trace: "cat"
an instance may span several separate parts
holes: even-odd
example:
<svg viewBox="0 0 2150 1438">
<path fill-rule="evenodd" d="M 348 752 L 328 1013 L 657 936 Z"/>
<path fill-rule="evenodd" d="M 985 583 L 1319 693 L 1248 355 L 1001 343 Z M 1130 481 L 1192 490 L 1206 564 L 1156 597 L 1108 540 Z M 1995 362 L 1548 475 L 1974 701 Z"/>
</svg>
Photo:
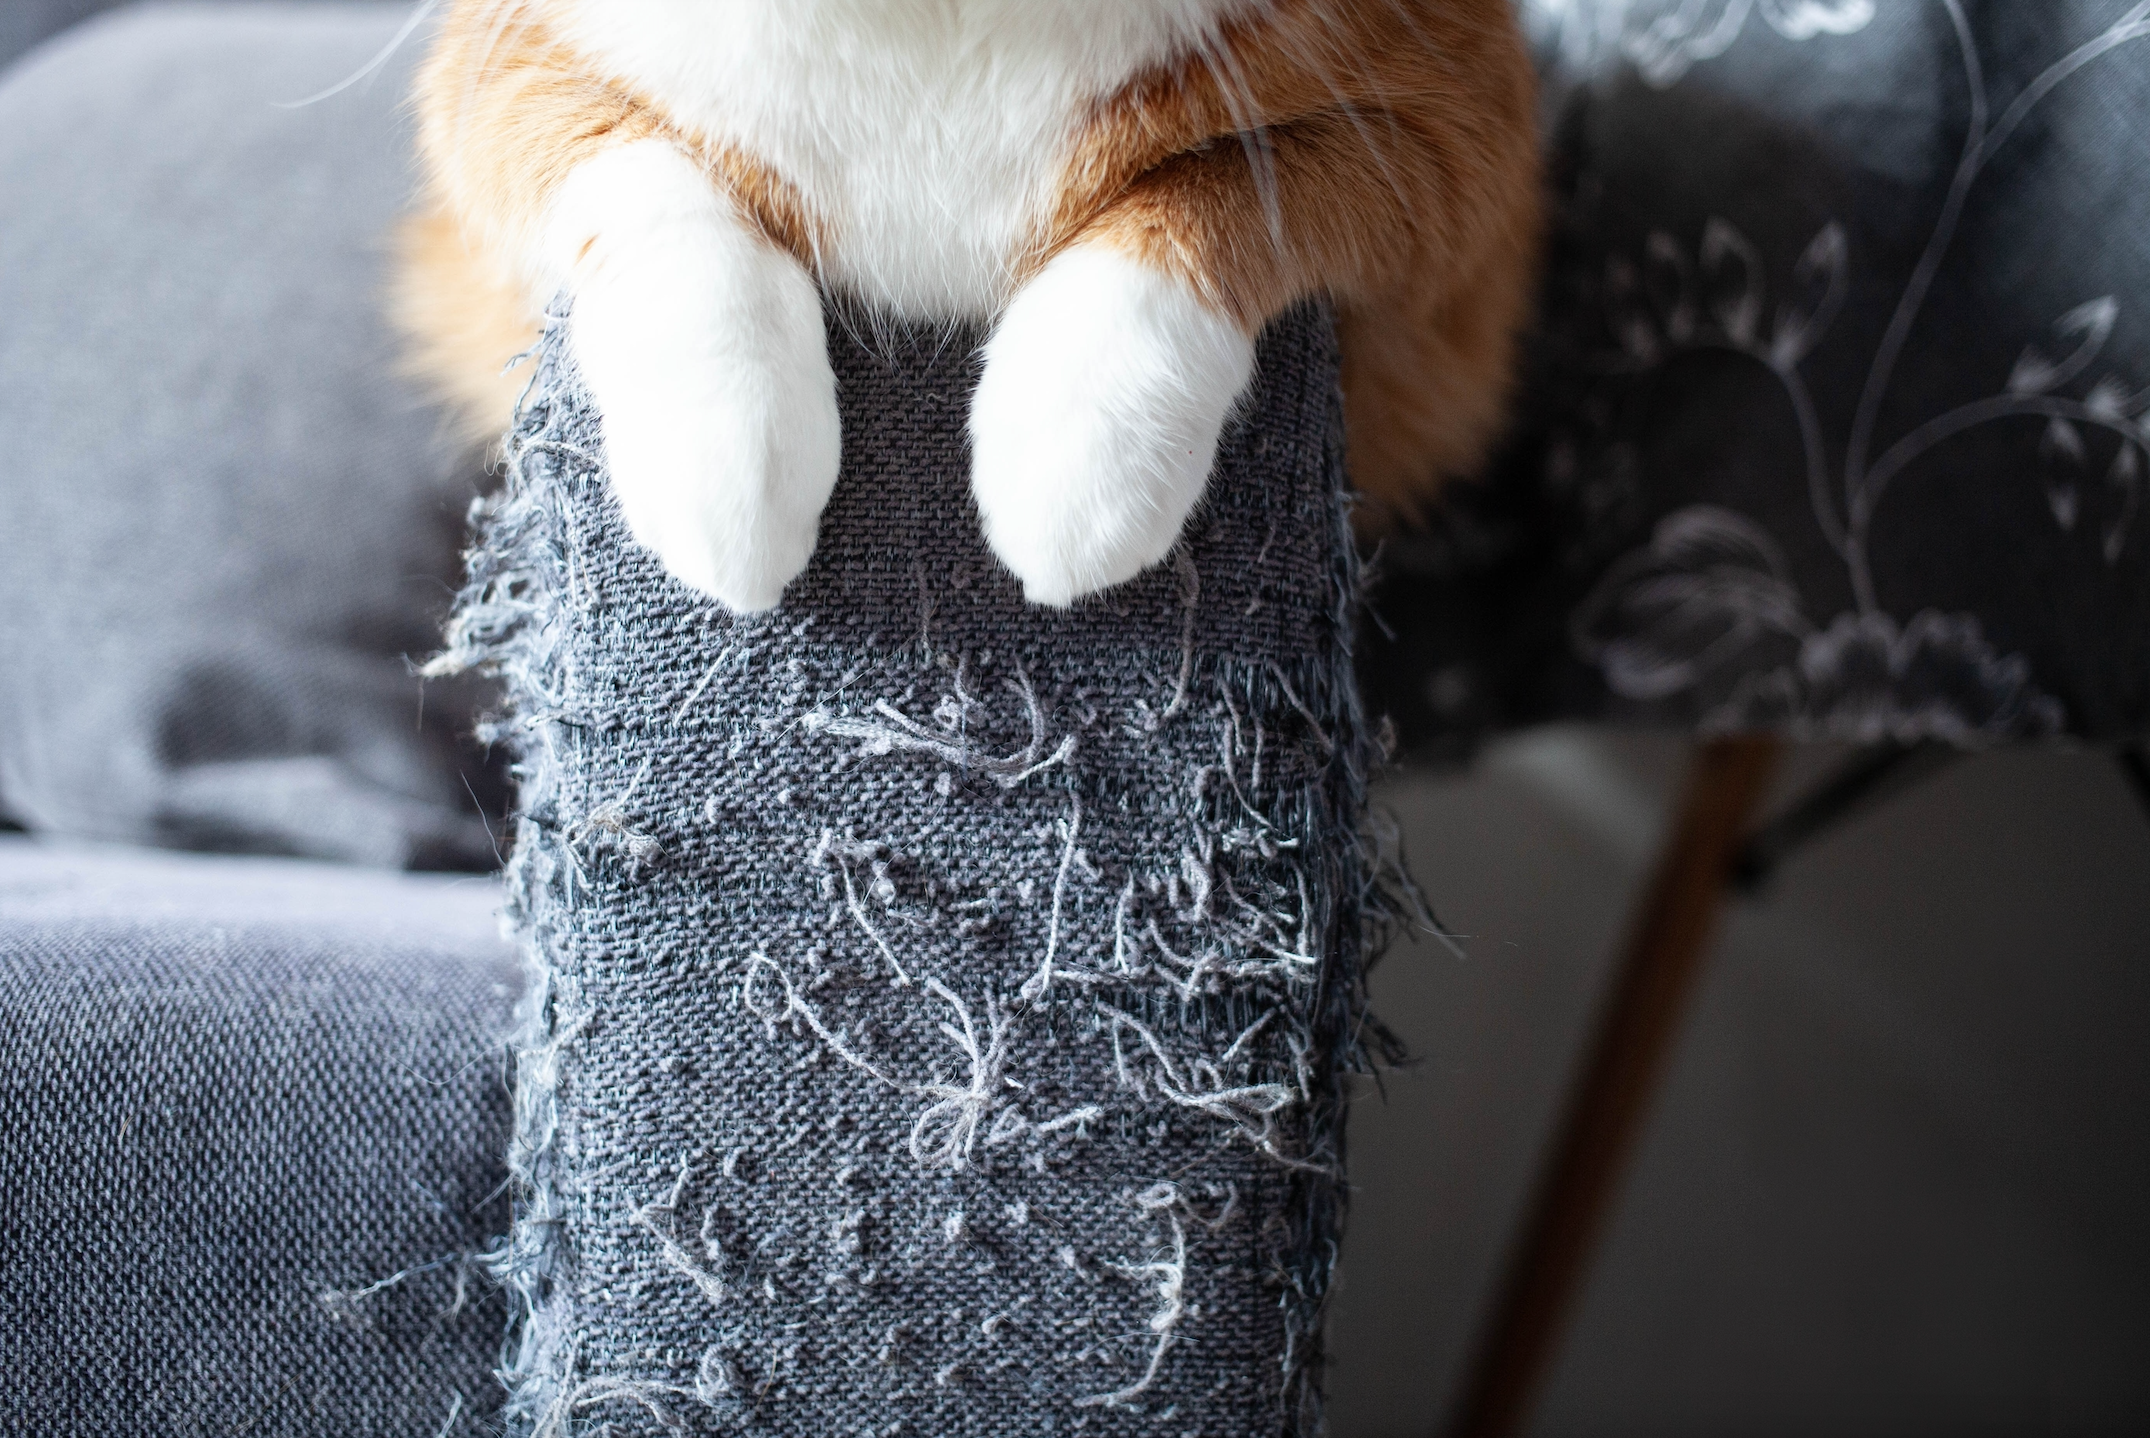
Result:
<svg viewBox="0 0 2150 1438">
<path fill-rule="evenodd" d="M 770 609 L 807 563 L 842 454 L 823 312 L 825 294 L 901 320 L 991 324 L 969 417 L 973 493 L 987 543 L 1033 603 L 1066 607 L 1164 559 L 1204 489 L 1220 432 L 1251 377 L 1254 337 L 1272 316 L 1311 296 L 1337 309 L 1350 473 L 1374 522 L 1415 515 L 1443 479 L 1477 466 L 1500 428 L 1532 282 L 1540 203 L 1532 71 L 1508 0 L 451 0 L 419 76 L 416 105 L 428 200 L 406 229 L 398 308 L 420 366 L 482 430 L 498 433 L 520 380 L 501 377 L 556 292 L 572 297 L 569 344 L 603 418 L 614 493 L 632 532 L 678 579 L 740 613 Z"/>
</svg>

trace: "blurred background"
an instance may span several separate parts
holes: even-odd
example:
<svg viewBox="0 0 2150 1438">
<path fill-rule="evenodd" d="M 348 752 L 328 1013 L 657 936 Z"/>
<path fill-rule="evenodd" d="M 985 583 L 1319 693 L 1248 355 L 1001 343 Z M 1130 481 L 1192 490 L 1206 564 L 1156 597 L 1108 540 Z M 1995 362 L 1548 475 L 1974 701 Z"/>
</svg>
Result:
<svg viewBox="0 0 2150 1438">
<path fill-rule="evenodd" d="M 1733 905 L 1532 1432 L 1548 1435 L 2125 1433 L 2143 1431 L 2150 1397 L 2150 817 L 2109 755 L 2065 750 L 1970 757 L 1848 821 L 1793 857 L 1761 896 Z M 1375 975 L 1376 1005 L 1422 1058 L 1354 1109 L 1350 1142 L 1356 1192 L 1335 1307 L 1332 1423 L 1337 1438 L 1425 1438 L 1454 1398 L 1471 1341 L 1689 752 L 1679 738 L 1554 727 L 1502 740 L 1466 772 L 1399 776 L 1380 795 L 1403 826 L 1410 865 L 1466 957 L 1425 942 L 1395 948 Z M 1841 749 L 1794 749 L 1776 785 L 1780 799 L 1831 770 Z"/>
</svg>

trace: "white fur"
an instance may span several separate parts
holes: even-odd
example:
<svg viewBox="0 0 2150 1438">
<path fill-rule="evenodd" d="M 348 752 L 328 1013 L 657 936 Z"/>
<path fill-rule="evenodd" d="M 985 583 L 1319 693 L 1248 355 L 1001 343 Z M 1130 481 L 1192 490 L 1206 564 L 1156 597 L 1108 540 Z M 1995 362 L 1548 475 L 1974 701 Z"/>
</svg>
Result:
<svg viewBox="0 0 2150 1438">
<path fill-rule="evenodd" d="M 830 236 L 817 264 L 823 281 L 909 319 L 988 318 L 1008 299 L 1010 264 L 1050 203 L 1076 129 L 1091 107 L 1142 73 L 1204 42 L 1224 20 L 1269 0 L 547 0 L 547 17 L 562 35 L 634 88 L 655 97 L 676 124 L 755 158 L 796 188 Z"/>
<path fill-rule="evenodd" d="M 757 159 L 797 189 L 826 234 L 814 264 L 823 283 L 906 319 L 984 319 L 1004 310 L 973 416 L 975 487 L 993 547 L 1039 602 L 1063 603 L 1128 577 L 1165 554 L 1204 483 L 1218 426 L 1246 376 L 1247 340 L 1181 288 L 1104 255 L 1063 256 L 1011 301 L 1012 268 L 1048 210 L 1082 118 L 1135 76 L 1203 43 L 1224 20 L 1271 0 L 543 0 L 557 32 L 692 132 Z M 839 439 L 818 303 L 806 272 L 753 237 L 682 155 L 637 145 L 591 162 L 564 187 L 548 235 L 544 268 L 576 289 L 576 350 L 603 411 L 622 504 L 636 533 L 678 576 L 736 609 L 767 608 L 806 561 L 836 467 Z"/>
<path fill-rule="evenodd" d="M 1131 577 L 1166 556 L 1206 485 L 1221 427 L 1252 373 L 1253 343 L 1236 325 L 1204 304 L 1186 285 L 1112 251 L 1079 246 L 1055 258 L 1016 296 L 986 348 L 986 364 L 970 417 L 974 489 L 989 545 L 1022 582 L 1027 600 L 1060 606 Z"/>
<path fill-rule="evenodd" d="M 576 169 L 555 201 L 544 245 L 548 267 L 563 276 L 575 295 L 571 336 L 576 359 L 602 415 L 615 494 L 632 532 L 677 578 L 742 613 L 772 608 L 812 555 L 819 516 L 837 478 L 842 440 L 818 292 L 804 269 L 748 226 L 687 157 L 665 141 L 646 141 L 617 148 Z"/>
</svg>

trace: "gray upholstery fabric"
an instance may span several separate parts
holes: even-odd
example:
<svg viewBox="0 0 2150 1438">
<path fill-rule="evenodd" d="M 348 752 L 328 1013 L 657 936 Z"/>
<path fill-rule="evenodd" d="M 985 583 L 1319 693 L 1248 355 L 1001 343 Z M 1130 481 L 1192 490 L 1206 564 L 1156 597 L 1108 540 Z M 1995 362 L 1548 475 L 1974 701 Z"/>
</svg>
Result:
<svg viewBox="0 0 2150 1438">
<path fill-rule="evenodd" d="M 115 0 L 8 0 L 8 4 L 0 5 L 0 68 L 4 66 L 49 36 L 55 35 L 90 15 L 111 7 Z"/>
<path fill-rule="evenodd" d="M 7 1173 L 7 1217 L 0 1232 L 0 1432 L 46 1438 L 346 1438 L 492 1432 L 503 1295 L 470 1264 L 506 1223 L 499 1189 L 509 1113 L 503 1048 L 519 970 L 496 930 L 497 882 L 416 878 L 280 860 L 206 858 L 39 844 L 0 838 L 0 1172 Z"/>
<path fill-rule="evenodd" d="M 305 110 L 274 108 L 335 83 L 375 54 L 409 12 L 404 5 L 254 5 L 134 9 L 79 25 L 0 75 L 0 434 L 0 808 L 35 830 L 138 842 L 305 854 L 379 865 L 491 863 L 463 771 L 482 792 L 482 768 L 456 745 L 471 705 L 446 685 L 424 698 L 402 655 L 429 652 L 450 592 L 469 483 L 434 414 L 392 378 L 394 347 L 379 318 L 384 237 L 410 185 L 399 108 L 408 56 L 365 84 Z"/>
<path fill-rule="evenodd" d="M 503 671 L 524 784 L 512 881 L 549 1001 L 520 1064 L 520 1209 L 510 1273 L 535 1305 L 522 1334 L 516 1432 L 814 1434 L 1311 1433 L 1318 1424 L 1322 1305 L 1340 1221 L 1342 1071 L 1361 1057 L 1361 932 L 1374 910 L 1357 829 L 1368 740 L 1348 675 L 1356 572 L 1343 521 L 1335 358 L 1326 320 L 1302 314 L 1267 337 L 1260 382 L 1178 561 L 1071 613 L 1027 608 L 977 536 L 962 427 L 973 371 L 961 337 L 898 335 L 870 354 L 839 323 L 830 336 L 846 416 L 845 465 L 812 567 L 771 615 L 736 618 L 686 592 L 630 542 L 604 487 L 599 429 L 554 329 L 511 447 L 511 488 L 491 514 L 456 626 L 462 657 Z"/>
<path fill-rule="evenodd" d="M 8 0 L 0 6 L 0 67 L 4 67 L 42 41 L 102 12 L 128 5 L 155 5 L 172 0 Z M 294 0 L 244 0 L 249 3 L 291 4 Z M 350 0 L 313 0 L 313 3 L 350 5 Z"/>
</svg>

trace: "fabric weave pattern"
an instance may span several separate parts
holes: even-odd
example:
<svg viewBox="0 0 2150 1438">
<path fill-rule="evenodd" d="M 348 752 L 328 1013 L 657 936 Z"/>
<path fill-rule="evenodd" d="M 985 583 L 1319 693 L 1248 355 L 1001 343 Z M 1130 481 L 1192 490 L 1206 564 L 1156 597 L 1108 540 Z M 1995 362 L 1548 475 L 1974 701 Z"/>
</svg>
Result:
<svg viewBox="0 0 2150 1438">
<path fill-rule="evenodd" d="M 502 1298 L 479 1261 L 505 1227 L 506 1053 L 518 976 L 514 952 L 497 934 L 498 887 L 278 860 L 163 855 L 92 846 L 50 846 L 0 837 L 0 1169 L 10 1177 L 0 1241 L 0 1433 L 50 1438 L 281 1438 L 403 1434 L 467 1438 L 496 1431 Z"/>
<path fill-rule="evenodd" d="M 492 668 L 507 684 L 523 807 L 511 880 L 545 1000 L 521 1064 L 518 1224 L 504 1270 L 529 1300 L 511 1417 L 521 1433 L 1203 1433 L 1306 1433 L 1318 1426 L 1321 1307 L 1340 1220 L 1342 1074 L 1361 1059 L 1361 941 L 1373 908 L 1359 825 L 1369 740 L 1349 676 L 1356 570 L 1345 521 L 1334 344 L 1325 318 L 1308 311 L 1273 329 L 1245 419 L 1228 434 L 1210 496 L 1173 563 L 1070 613 L 1029 608 L 982 546 L 966 488 L 970 337 L 830 329 L 845 418 L 845 466 L 813 565 L 776 612 L 742 618 L 695 599 L 630 542 L 606 492 L 599 428 L 554 323 L 510 445 L 510 486 L 486 512 L 448 663 Z"/>
</svg>

